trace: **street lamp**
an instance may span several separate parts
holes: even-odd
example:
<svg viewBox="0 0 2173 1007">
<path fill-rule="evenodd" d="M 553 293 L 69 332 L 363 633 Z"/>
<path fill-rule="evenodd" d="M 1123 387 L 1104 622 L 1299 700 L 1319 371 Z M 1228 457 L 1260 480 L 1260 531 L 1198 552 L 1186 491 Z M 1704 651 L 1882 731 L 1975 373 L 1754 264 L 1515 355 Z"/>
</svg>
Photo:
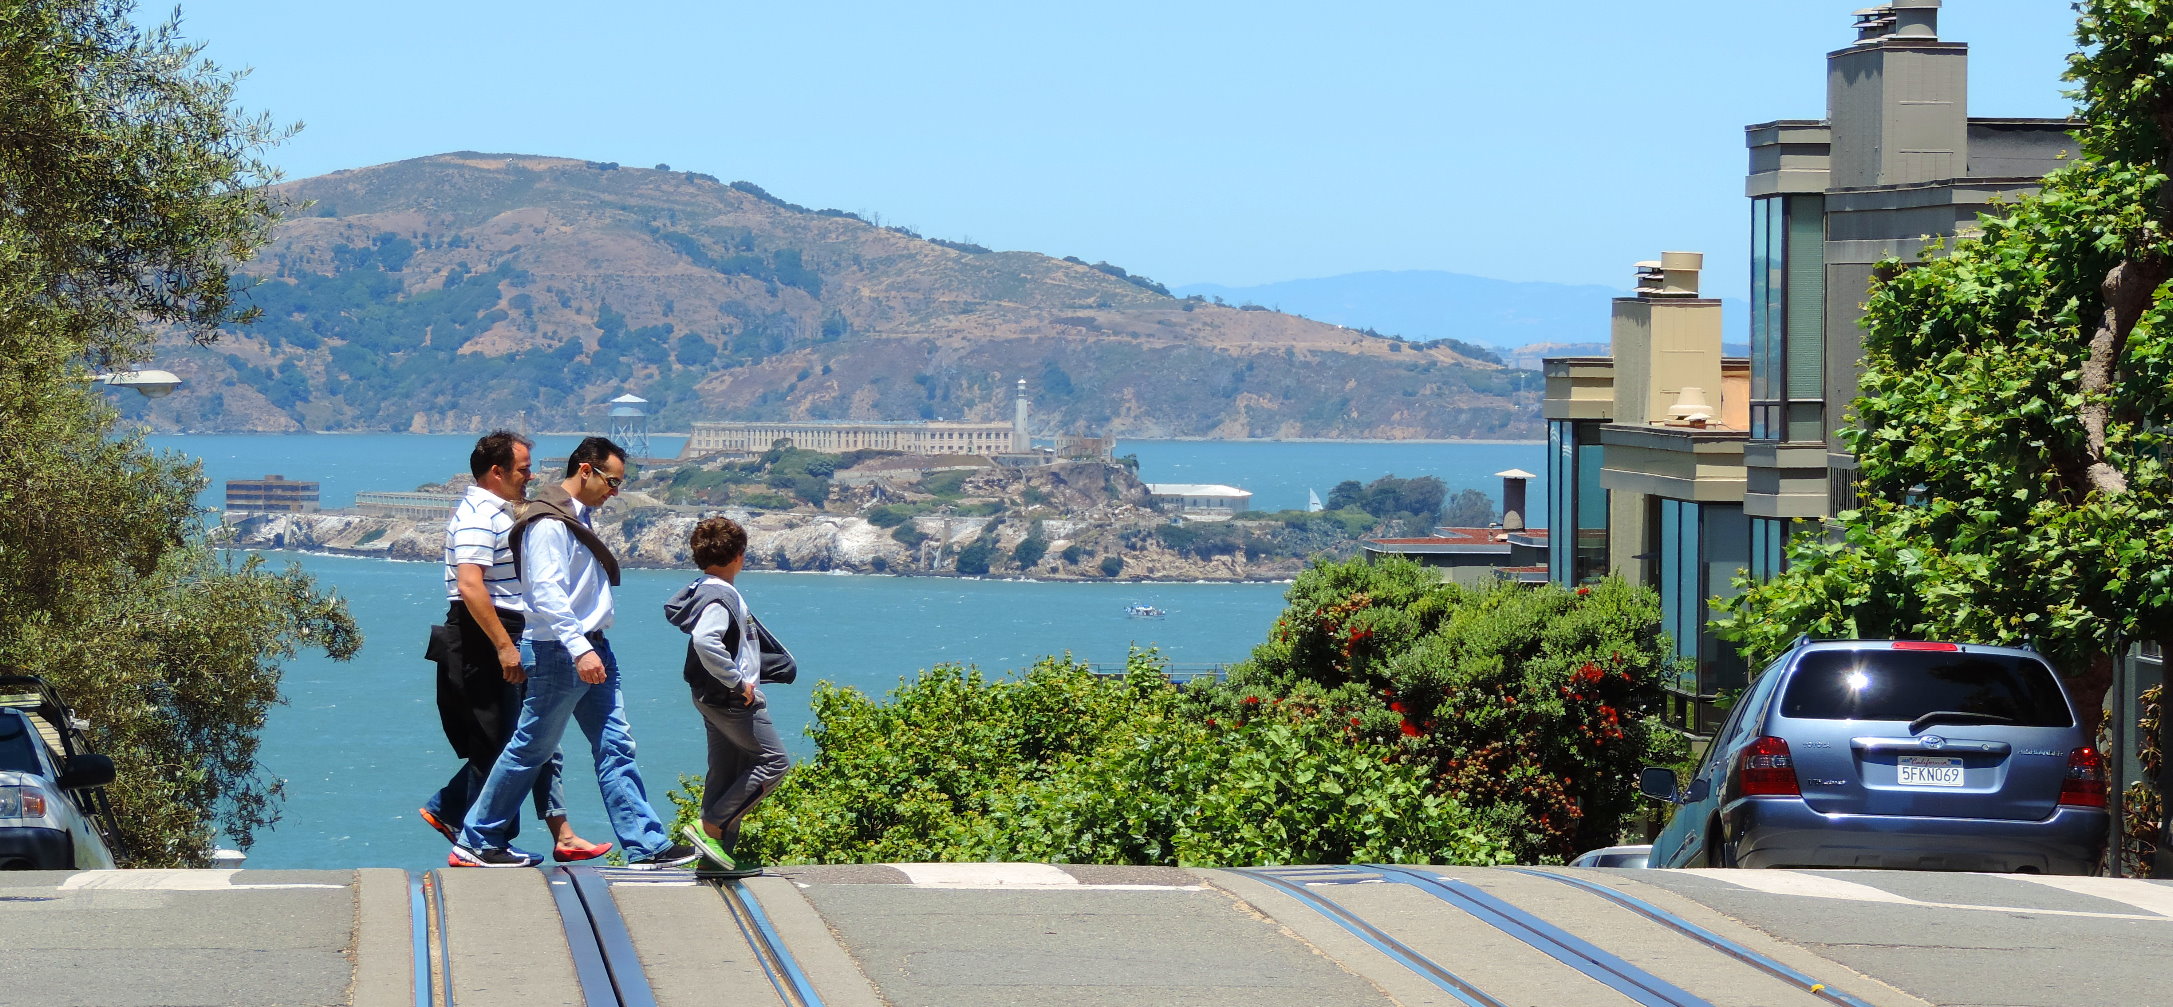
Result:
<svg viewBox="0 0 2173 1007">
<path fill-rule="evenodd" d="M 91 375 L 90 381 L 111 386 L 131 388 L 149 398 L 158 398 L 173 393 L 182 383 L 182 379 L 171 372 L 163 370 L 138 370 Z"/>
</svg>

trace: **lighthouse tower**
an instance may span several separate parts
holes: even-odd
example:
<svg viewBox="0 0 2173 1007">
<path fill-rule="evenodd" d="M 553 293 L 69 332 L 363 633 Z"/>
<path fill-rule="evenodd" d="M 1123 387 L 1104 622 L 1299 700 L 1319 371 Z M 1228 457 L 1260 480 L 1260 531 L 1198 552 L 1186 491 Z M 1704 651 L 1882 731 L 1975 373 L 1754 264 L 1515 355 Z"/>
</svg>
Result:
<svg viewBox="0 0 2173 1007">
<path fill-rule="evenodd" d="M 1013 453 L 1022 454 L 1030 453 L 1033 448 L 1028 430 L 1029 408 L 1025 379 L 1019 379 L 1017 385 L 1011 449 Z"/>
</svg>

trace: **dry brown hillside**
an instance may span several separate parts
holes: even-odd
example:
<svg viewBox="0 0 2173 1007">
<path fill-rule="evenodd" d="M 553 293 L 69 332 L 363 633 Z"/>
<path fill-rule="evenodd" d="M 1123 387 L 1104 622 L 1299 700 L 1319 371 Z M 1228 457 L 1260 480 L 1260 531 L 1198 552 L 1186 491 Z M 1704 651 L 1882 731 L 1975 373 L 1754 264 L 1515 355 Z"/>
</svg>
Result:
<svg viewBox="0 0 2173 1007">
<path fill-rule="evenodd" d="M 1367 437 L 1533 436 L 1539 389 L 1460 343 L 1409 344 L 1285 314 L 1176 299 L 1114 267 L 923 238 L 846 214 L 785 204 L 754 186 L 688 173 L 531 156 L 458 153 L 343 171 L 282 186 L 295 208 L 248 270 L 262 281 L 250 294 L 265 317 L 207 349 L 174 347 L 163 360 L 190 380 L 183 392 L 148 405 L 158 426 L 187 429 L 466 430 L 509 422 L 522 411 L 533 428 L 596 427 L 602 402 L 629 390 L 651 399 L 662 429 L 706 418 L 914 419 L 1007 417 L 1012 383 L 1028 380 L 1040 432 L 1107 432 L 1126 436 Z"/>
</svg>

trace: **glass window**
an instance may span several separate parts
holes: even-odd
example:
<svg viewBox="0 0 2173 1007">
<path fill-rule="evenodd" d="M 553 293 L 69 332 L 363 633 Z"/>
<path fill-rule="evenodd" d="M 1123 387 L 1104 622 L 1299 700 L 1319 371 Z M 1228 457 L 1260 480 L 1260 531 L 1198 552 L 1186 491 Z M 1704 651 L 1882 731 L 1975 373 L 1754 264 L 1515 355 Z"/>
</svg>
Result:
<svg viewBox="0 0 2173 1007">
<path fill-rule="evenodd" d="M 2067 727 L 2074 723 L 2063 694 L 2049 667 L 2039 660 L 2019 656 L 1930 651 L 1880 650 L 1813 651 L 1802 658 L 1786 690 L 1781 714 L 1794 719 L 1912 721 L 1930 712 L 1947 711 L 1996 717 L 2020 726 Z"/>
<path fill-rule="evenodd" d="M 1609 513 L 1608 492 L 1603 484 L 1604 446 L 1599 441 L 1598 423 L 1584 423 L 1578 433 L 1575 447 L 1576 459 L 1574 551 L 1577 583 L 1587 583 L 1606 576 L 1609 571 Z"/>
<path fill-rule="evenodd" d="M 35 747 L 44 744 L 22 713 L 12 710 L 0 710 L 0 771 L 7 771 L 43 775 L 46 771 L 37 756 Z"/>
</svg>

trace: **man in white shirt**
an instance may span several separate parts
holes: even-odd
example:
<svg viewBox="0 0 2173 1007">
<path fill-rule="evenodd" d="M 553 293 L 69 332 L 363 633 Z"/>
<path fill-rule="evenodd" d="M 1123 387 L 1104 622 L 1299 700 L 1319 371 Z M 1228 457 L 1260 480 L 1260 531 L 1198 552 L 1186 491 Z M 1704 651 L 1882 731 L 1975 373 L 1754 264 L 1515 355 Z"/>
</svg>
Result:
<svg viewBox="0 0 2173 1007">
<path fill-rule="evenodd" d="M 444 561 L 448 612 L 444 625 L 434 628 L 430 656 L 439 663 L 437 698 L 442 725 L 453 750 L 465 761 L 460 770 L 418 810 L 423 822 L 452 842 L 515 725 L 526 677 L 516 639 L 525 627 L 526 606 L 509 543 L 515 508 L 524 498 L 531 478 L 531 441 L 501 429 L 479 438 L 470 454 L 470 469 L 475 482 L 454 508 L 445 530 Z M 536 812 L 552 830 L 556 860 L 586 860 L 608 853 L 611 844 L 591 844 L 577 835 L 567 819 L 561 782 L 561 759 L 555 752 L 533 784 Z"/>
<path fill-rule="evenodd" d="M 604 808 L 632 868 L 681 867 L 699 856 L 693 847 L 673 843 L 648 800 L 634 757 L 635 747 L 625 715 L 617 665 L 604 631 L 613 624 L 612 588 L 620 580 L 617 560 L 589 526 L 592 512 L 616 493 L 625 476 L 625 451 L 607 438 L 589 437 L 569 455 L 566 479 L 539 492 L 509 534 L 529 616 L 522 644 L 531 654 L 528 692 L 512 736 L 493 767 L 454 848 L 454 861 L 464 866 L 523 867 L 539 864 L 540 857 L 510 848 L 509 841 L 520 801 L 555 751 L 569 719 L 576 720 L 591 743 Z"/>
</svg>

